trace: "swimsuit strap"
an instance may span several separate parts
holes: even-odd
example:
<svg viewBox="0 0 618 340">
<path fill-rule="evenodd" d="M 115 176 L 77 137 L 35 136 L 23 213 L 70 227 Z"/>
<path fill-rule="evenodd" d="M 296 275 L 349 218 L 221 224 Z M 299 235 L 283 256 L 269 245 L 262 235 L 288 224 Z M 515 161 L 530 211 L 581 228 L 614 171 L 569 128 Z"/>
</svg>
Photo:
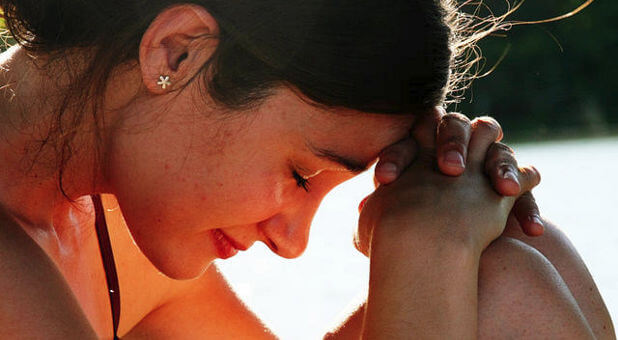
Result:
<svg viewBox="0 0 618 340">
<path fill-rule="evenodd" d="M 91 195 L 95 210 L 95 223 L 97 236 L 102 260 L 105 272 L 112 313 L 114 340 L 119 339 L 117 335 L 120 313 L 120 296 L 118 278 L 113 254 L 107 226 L 105 218 L 104 211 L 100 195 Z"/>
</svg>

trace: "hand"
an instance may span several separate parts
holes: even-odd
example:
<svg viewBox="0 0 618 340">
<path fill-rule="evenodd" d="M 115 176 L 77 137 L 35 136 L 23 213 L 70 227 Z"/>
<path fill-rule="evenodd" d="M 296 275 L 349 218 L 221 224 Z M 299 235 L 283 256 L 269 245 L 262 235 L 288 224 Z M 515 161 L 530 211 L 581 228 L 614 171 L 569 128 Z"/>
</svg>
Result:
<svg viewBox="0 0 618 340">
<path fill-rule="evenodd" d="M 460 176 L 465 170 L 465 165 L 470 137 L 476 130 L 479 124 L 491 124 L 490 134 L 496 138 L 488 151 L 485 161 L 485 171 L 490 178 L 493 186 L 497 193 L 506 196 L 517 196 L 522 194 L 521 187 L 518 181 L 518 172 L 526 169 L 519 169 L 512 149 L 499 142 L 503 135 L 501 127 L 494 119 L 487 117 L 476 118 L 472 123 L 466 116 L 456 113 L 445 114 L 443 108 L 437 108 L 435 114 L 439 120 L 437 127 L 437 147 L 438 167 L 443 174 L 453 176 Z M 388 184 L 396 180 L 415 158 L 417 149 L 415 141 L 410 136 L 384 149 L 376 166 L 374 180 L 376 187 L 382 184 Z M 524 233 L 529 236 L 539 236 L 543 234 L 544 225 L 540 218 L 539 210 L 531 193 L 525 193 L 516 203 L 511 213 L 519 223 Z M 531 174 L 523 172 L 523 176 Z"/>
<path fill-rule="evenodd" d="M 418 142 L 418 148 L 411 138 L 395 144 L 380 162 L 384 164 L 385 160 L 408 164 L 415 158 L 414 163 L 393 183 L 392 177 L 389 185 L 383 185 L 370 196 L 374 203 L 373 212 L 366 213 L 364 208 L 361 214 L 361 222 L 364 215 L 370 215 L 370 219 L 381 219 L 384 214 L 402 214 L 411 220 L 427 222 L 439 220 L 458 212 L 462 215 L 483 215 L 476 212 L 485 211 L 500 211 L 499 207 L 509 206 L 509 211 L 517 197 L 521 197 L 513 213 L 520 220 L 526 220 L 527 213 L 536 209 L 534 201 L 529 194 L 525 194 L 541 180 L 535 168 L 518 168 L 510 148 L 492 142 L 500 138 L 501 130 L 495 120 L 488 118 L 475 119 L 467 128 L 462 118 L 442 120 L 438 128 L 438 111 L 422 119 L 414 128 L 413 136 Z M 479 227 L 490 225 L 486 233 L 481 232 L 478 241 L 484 246 L 500 235 L 492 233 L 499 229 L 501 233 L 505 226 L 507 215 L 493 214 L 493 218 L 478 221 Z M 366 254 L 374 220 L 369 222 L 370 227 L 359 225 L 357 248 Z M 441 157 L 449 150 L 458 150 L 468 166 L 453 167 Z M 505 198 L 499 196 L 492 190 L 493 197 L 484 189 L 491 188 L 483 172 L 489 175 L 494 186 L 509 196 Z M 439 165 L 443 172 L 458 173 L 461 177 L 449 177 L 439 174 L 434 169 Z M 379 182 L 384 182 L 383 170 L 377 170 L 376 176 Z M 405 210 L 418 211 L 425 210 L 425 213 L 413 217 Z M 464 128 L 454 134 L 453 121 L 459 126 Z M 462 130 L 464 135 L 458 143 L 453 143 L 454 137 L 461 136 Z M 436 162 L 436 138 L 438 145 L 438 158 Z M 399 158 L 392 157 L 393 154 L 405 155 Z M 435 137 L 436 127 L 439 135 Z M 392 194 L 383 194 L 392 190 Z M 406 143 L 408 148 L 401 147 Z M 426 202 L 432 202 L 428 207 Z"/>
</svg>

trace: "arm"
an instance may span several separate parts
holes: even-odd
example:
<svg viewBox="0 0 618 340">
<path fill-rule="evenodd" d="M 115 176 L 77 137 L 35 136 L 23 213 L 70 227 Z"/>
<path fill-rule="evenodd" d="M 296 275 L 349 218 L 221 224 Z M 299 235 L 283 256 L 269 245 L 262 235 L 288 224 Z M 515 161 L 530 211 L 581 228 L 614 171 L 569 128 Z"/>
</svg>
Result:
<svg viewBox="0 0 618 340">
<path fill-rule="evenodd" d="M 490 210 L 508 211 L 514 200 L 496 199 L 487 189 L 487 183 L 477 181 L 483 179 L 478 162 L 482 161 L 488 148 L 477 138 L 470 141 L 471 157 L 478 165 L 472 164 L 467 171 L 475 171 L 476 180 L 455 180 L 434 178 L 435 173 L 420 172 L 394 187 L 412 185 L 419 189 L 389 200 L 384 194 L 378 195 L 377 203 L 368 203 L 377 212 L 377 218 L 367 218 L 367 213 L 361 214 L 361 225 L 372 225 L 373 233 L 364 233 L 370 235 L 371 271 L 369 299 L 367 303 L 364 334 L 367 338 L 382 337 L 450 337 L 455 336 L 476 337 L 477 317 L 476 311 L 478 270 L 480 254 L 492 240 L 500 235 L 506 223 L 506 215 L 496 215 Z M 354 337 L 354 331 L 360 323 L 361 307 L 349 320 L 347 324 L 328 337 Z M 522 189 L 528 190 L 539 182 L 534 169 L 529 168 L 519 180 Z M 428 157 L 425 170 L 434 170 L 433 157 Z M 483 195 L 488 201 L 473 203 Z M 459 188 L 454 190 L 449 185 L 455 185 Z M 416 210 L 419 214 L 405 213 Z M 483 213 L 487 213 L 487 217 L 480 217 Z M 390 189 L 392 194 L 397 189 Z"/>
<path fill-rule="evenodd" d="M 441 229 L 435 224 L 466 224 L 465 219 L 449 219 L 426 213 L 398 215 L 396 207 L 394 218 L 388 217 L 392 205 L 402 205 L 409 197 L 404 196 L 382 203 L 377 219 L 367 218 L 359 223 L 372 225 L 368 252 L 371 259 L 368 302 L 365 307 L 363 338 L 371 339 L 393 336 L 412 336 L 420 338 L 474 338 L 477 333 L 477 285 L 480 250 L 470 245 L 467 237 L 446 239 L 444 234 L 429 232 L 425 233 L 418 230 Z M 438 146 L 436 164 L 431 150 L 425 154 L 426 159 L 416 163 L 424 163 L 431 168 L 436 166 L 450 176 L 460 176 L 465 171 L 468 145 L 479 147 L 486 151 L 494 140 L 499 140 L 502 134 L 498 124 L 495 129 L 482 129 L 481 133 L 473 136 L 470 131 L 471 123 L 462 115 L 450 115 L 451 119 L 442 118 L 442 122 L 436 126 L 437 121 L 428 115 L 415 127 L 414 134 L 420 149 L 434 148 L 437 139 Z M 420 192 L 428 194 L 426 185 L 409 201 L 431 199 L 431 195 L 424 195 Z M 447 163 L 447 151 L 456 151 L 460 158 L 452 157 Z M 520 187 L 517 178 L 513 178 L 519 192 Z M 441 182 L 448 182 L 449 178 L 440 178 Z M 484 152 L 476 151 L 476 158 L 481 152 L 484 159 Z M 441 195 L 451 195 L 447 190 Z M 434 137 L 436 129 L 439 136 Z"/>
<path fill-rule="evenodd" d="M 447 164 L 444 155 L 449 151 L 456 150 L 466 159 L 470 138 L 475 132 L 478 125 L 494 121 L 486 118 L 472 122 L 460 114 L 449 114 L 442 117 L 437 130 L 437 151 L 438 167 L 442 173 L 452 176 L 459 176 L 465 171 L 465 164 Z M 503 145 L 495 143 L 488 149 L 485 160 L 485 171 L 491 180 L 493 187 L 498 193 L 506 196 L 519 195 L 523 192 L 520 183 L 530 183 L 538 180 L 536 170 L 529 168 L 518 168 L 517 163 L 510 148 Z M 384 150 L 380 157 L 380 161 L 377 166 L 375 179 L 377 184 L 387 185 L 393 182 L 415 158 L 416 146 L 413 140 L 403 140 Z M 538 221 L 539 212 L 532 196 L 528 193 L 518 199 L 511 213 L 511 220 L 518 224 L 516 228 L 520 235 L 532 240 L 532 236 L 540 236 L 543 232 L 543 222 Z M 327 334 L 325 338 L 330 339 L 358 339 L 362 329 L 366 303 L 362 304 L 335 330 Z M 494 128 L 485 131 L 487 140 L 499 140 L 502 135 L 499 125 L 495 124 Z M 360 245 L 357 238 L 357 248 L 368 256 L 368 245 Z M 491 323 L 485 323 L 478 326 L 486 332 Z M 532 310 L 539 310 L 546 306 L 539 306 L 533 305 L 527 306 Z M 392 167 L 380 167 L 388 163 L 395 164 L 394 171 Z M 524 275 L 521 271 L 515 270 L 514 276 Z M 506 170 L 511 171 L 511 176 L 504 176 Z M 534 327 L 532 323 L 528 322 L 525 328 Z M 389 255 L 393 255 L 394 248 L 389 248 Z M 376 271 L 372 262 L 372 277 Z M 480 263 L 492 263 L 491 259 Z M 403 246 L 405 252 L 410 245 Z M 557 303 L 554 307 L 561 309 L 562 308 Z M 448 276 L 452 277 L 453 272 L 448 272 Z M 436 130 L 428 129 L 429 133 Z M 490 275 L 491 281 L 494 277 Z"/>
<path fill-rule="evenodd" d="M 412 233 L 401 232 L 378 236 L 379 241 L 372 243 L 369 294 L 365 315 L 363 331 L 363 338 L 368 339 L 397 338 L 442 339 L 475 339 L 477 332 L 477 286 L 479 257 L 467 248 L 443 242 L 437 239 L 422 239 Z"/>
<path fill-rule="evenodd" d="M 565 235 L 550 222 L 545 221 L 546 231 L 541 237 L 532 238 L 524 235 L 514 219 L 510 220 L 499 242 L 494 242 L 490 248 L 482 254 L 479 281 L 479 316 L 479 336 L 485 335 L 489 338 L 505 337 L 509 330 L 517 330 L 519 335 L 527 329 L 539 334 L 543 330 L 548 337 L 557 336 L 554 332 L 558 329 L 572 337 L 577 331 L 586 334 L 588 324 L 597 339 L 616 339 L 611 319 L 596 286 L 585 265 Z M 364 302 L 346 318 L 339 327 L 326 335 L 325 340 L 359 340 L 361 335 L 365 308 Z M 574 299 L 576 306 L 569 305 L 569 296 Z M 574 321 L 565 324 L 564 319 L 570 316 Z M 577 320 L 577 315 L 580 311 L 585 319 Z M 561 286 L 557 281 L 567 285 Z"/>
<path fill-rule="evenodd" d="M 466 270 L 465 261 L 454 260 L 462 265 L 459 273 L 444 269 L 449 268 L 447 264 L 438 268 L 426 265 L 416 266 L 412 263 L 407 263 L 397 269 L 396 276 L 408 276 L 406 277 L 394 277 L 389 275 L 391 271 L 385 269 L 385 276 L 381 276 L 381 268 L 372 267 L 370 282 L 370 299 L 379 302 L 369 306 L 374 310 L 369 310 L 365 319 L 366 303 L 361 304 L 343 321 L 339 327 L 325 335 L 324 340 L 360 340 L 363 330 L 363 323 L 379 325 L 385 325 L 386 327 L 365 328 L 364 338 L 372 339 L 384 336 L 395 338 L 403 333 L 418 339 L 433 338 L 462 338 L 466 328 L 476 323 L 476 300 L 475 289 L 471 289 L 465 294 L 461 294 L 460 287 L 462 282 L 455 279 L 455 275 L 460 275 L 469 280 L 475 281 L 478 275 L 469 275 L 474 271 L 473 267 Z M 406 290 L 395 287 L 389 287 L 389 282 L 399 282 L 403 279 L 420 284 L 422 293 L 413 292 L 412 296 L 406 296 Z M 458 318 L 458 313 L 468 316 L 468 320 L 460 320 L 461 326 L 449 321 Z M 419 323 L 411 323 L 404 317 L 409 316 L 411 310 L 414 314 Z M 428 284 L 430 275 L 435 282 L 448 282 L 444 286 Z M 432 310 L 427 310 L 425 304 L 426 300 L 431 300 L 431 305 L 437 307 Z M 444 313 L 440 307 L 445 304 L 449 306 L 448 313 Z M 458 301 L 450 300 L 449 295 L 461 297 Z M 420 318 L 435 325 L 429 328 Z M 388 315 L 399 315 L 400 319 L 392 318 Z M 436 304 L 436 298 L 446 300 Z M 423 272 L 417 272 L 425 268 L 431 273 Z M 474 283 L 470 283 L 469 288 L 475 288 Z M 379 320 L 385 315 L 388 320 Z M 471 328 L 468 334 L 474 334 Z M 394 294 L 388 293 L 394 290 Z"/>
</svg>

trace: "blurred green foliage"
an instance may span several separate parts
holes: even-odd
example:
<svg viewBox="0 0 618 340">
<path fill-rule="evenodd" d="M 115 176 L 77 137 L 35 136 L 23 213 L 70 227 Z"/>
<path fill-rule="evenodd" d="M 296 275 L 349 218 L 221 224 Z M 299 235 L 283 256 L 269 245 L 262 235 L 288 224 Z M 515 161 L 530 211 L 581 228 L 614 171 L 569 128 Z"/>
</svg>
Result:
<svg viewBox="0 0 618 340">
<path fill-rule="evenodd" d="M 573 17 L 550 23 L 514 26 L 501 37 L 489 36 L 479 44 L 486 59 L 486 70 L 491 69 L 504 53 L 508 52 L 502 61 L 489 76 L 475 80 L 462 102 L 449 108 L 472 116 L 486 114 L 496 117 L 511 140 L 530 140 L 615 134 L 618 130 L 618 110 L 614 108 L 612 100 L 618 90 L 618 68 L 613 58 L 618 52 L 618 0 L 597 0 Z M 540 1 L 526 1 L 508 20 L 531 21 L 555 17 L 569 12 L 581 5 L 585 0 L 544 0 Z M 504 12 L 504 0 L 485 0 L 497 15 Z"/>
<path fill-rule="evenodd" d="M 1 17 L 2 13 L 0 10 L 0 51 L 4 51 L 5 50 L 10 46 L 16 42 L 8 35 L 8 33 L 5 28 L 5 24 L 4 19 Z"/>
<path fill-rule="evenodd" d="M 503 126 L 507 138 L 511 140 L 535 140 L 553 138 L 606 135 L 618 132 L 618 110 L 612 106 L 612 100 L 618 90 L 618 69 L 613 58 L 618 52 L 618 0 L 597 0 L 581 12 L 572 17 L 551 23 L 515 26 L 502 34 L 485 38 L 479 45 L 486 60 L 485 71 L 495 65 L 504 53 L 508 52 L 495 70 L 486 77 L 475 80 L 470 88 L 466 91 L 462 102 L 449 108 L 473 116 L 488 114 L 497 118 Z M 581 5 L 585 0 L 548 0 L 536 1 L 528 0 L 507 20 L 512 21 L 531 21 L 555 17 L 569 12 Z M 496 14 L 505 13 L 507 0 L 484 0 L 485 4 Z M 9 39 L 0 44 L 1 49 L 14 42 Z M 4 22 L 0 17 L 0 30 L 4 30 Z"/>
</svg>

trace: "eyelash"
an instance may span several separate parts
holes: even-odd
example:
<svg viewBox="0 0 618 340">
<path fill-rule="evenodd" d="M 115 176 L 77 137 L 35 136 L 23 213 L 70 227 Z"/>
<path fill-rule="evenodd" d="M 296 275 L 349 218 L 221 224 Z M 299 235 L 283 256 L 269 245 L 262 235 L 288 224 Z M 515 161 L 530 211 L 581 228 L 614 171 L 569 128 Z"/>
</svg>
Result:
<svg viewBox="0 0 618 340">
<path fill-rule="evenodd" d="M 297 185 L 299 188 L 303 188 L 306 192 L 309 192 L 309 187 L 310 185 L 309 180 L 301 176 L 297 171 L 293 170 L 292 172 L 293 176 L 297 183 Z"/>
</svg>

